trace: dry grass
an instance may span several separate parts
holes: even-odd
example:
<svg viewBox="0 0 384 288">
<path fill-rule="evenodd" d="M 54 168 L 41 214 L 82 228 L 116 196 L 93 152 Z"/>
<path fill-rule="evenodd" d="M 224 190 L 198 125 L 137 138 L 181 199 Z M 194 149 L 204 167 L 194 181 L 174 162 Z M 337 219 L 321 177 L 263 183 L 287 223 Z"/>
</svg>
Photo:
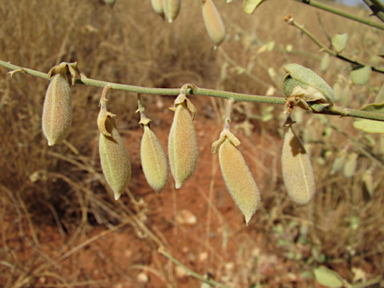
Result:
<svg viewBox="0 0 384 288">
<path fill-rule="evenodd" d="M 262 195 L 262 206 L 246 228 L 242 216 L 227 192 L 220 174 L 216 157 L 210 155 L 210 146 L 222 129 L 223 101 L 196 96 L 195 101 L 199 114 L 195 122 L 199 139 L 201 160 L 195 176 L 176 192 L 171 182 L 160 197 L 149 189 L 140 170 L 139 148 L 142 133 L 136 116 L 136 95 L 115 90 L 110 93 L 109 110 L 118 115 L 117 123 L 130 151 L 133 172 L 128 194 L 115 202 L 102 177 L 97 150 L 98 133 L 96 123 L 101 89 L 76 85 L 73 89 L 74 124 L 65 144 L 48 147 L 40 129 L 42 103 L 48 81 L 19 73 L 11 78 L 0 68 L 0 154 L 3 159 L 0 164 L 0 287 L 198 287 L 199 281 L 185 275 L 155 250 L 161 244 L 174 256 L 200 274 L 213 273 L 216 280 L 237 287 L 313 287 L 312 269 L 320 264 L 331 267 L 351 283 L 358 267 L 368 280 L 380 275 L 384 269 L 384 229 L 381 220 L 384 208 L 383 154 L 378 135 L 371 135 L 372 140 L 352 127 L 352 119 L 327 118 L 331 123 L 325 124 L 312 115 L 305 114 L 303 122 L 295 127 L 310 150 L 317 186 L 316 198 L 307 207 L 297 207 L 288 199 L 282 181 L 280 162 L 283 131 L 281 125 L 283 107 L 275 107 L 272 120 L 264 122 L 259 119 L 268 105 L 236 104 L 233 119 L 234 132 L 242 142 L 240 148 L 255 177 Z M 345 79 L 350 65 L 334 60 L 326 72 L 320 72 L 321 54 L 312 42 L 281 20 L 289 12 L 325 43 L 328 38 L 321 32 L 318 15 L 329 34 L 349 32 L 348 55 L 360 58 L 373 65 L 384 66 L 384 61 L 374 57 L 382 45 L 383 33 L 291 1 L 268 1 L 252 16 L 245 15 L 238 0 L 228 6 L 218 2 L 218 7 L 223 13 L 229 36 L 219 51 L 213 51 L 201 18 L 198 1 L 183 1 L 180 15 L 171 26 L 151 11 L 150 1 L 118 0 L 113 11 L 97 0 L 22 0 L 18 1 L 1 1 L 0 59 L 19 65 L 46 72 L 61 61 L 78 62 L 80 68 L 88 77 L 115 82 L 154 87 L 179 87 L 188 82 L 198 86 L 245 93 L 264 94 L 272 86 L 279 95 L 283 64 L 296 62 L 313 69 L 332 85 L 339 76 Z M 143 96 L 147 114 L 153 121 L 153 128 L 165 146 L 172 115 L 167 109 L 172 103 L 172 97 Z M 372 101 L 382 83 L 380 75 L 373 75 L 368 86 L 352 86 L 352 99 L 349 106 L 355 108 Z M 347 178 L 340 172 L 330 176 L 333 161 L 342 149 L 358 153 L 357 168 L 353 177 Z M 362 175 L 371 167 L 375 191 L 371 199 L 364 193 Z M 199 223 L 189 226 L 178 222 L 176 216 L 184 209 L 193 211 Z M 271 41 L 276 42 L 273 50 L 260 53 L 259 48 Z M 250 137 L 246 136 L 241 122 L 253 125 Z M 148 283 L 139 280 L 144 274 L 150 276 Z M 294 49 L 289 53 L 284 49 L 289 43 Z M 337 127 L 349 136 L 336 132 Z"/>
</svg>

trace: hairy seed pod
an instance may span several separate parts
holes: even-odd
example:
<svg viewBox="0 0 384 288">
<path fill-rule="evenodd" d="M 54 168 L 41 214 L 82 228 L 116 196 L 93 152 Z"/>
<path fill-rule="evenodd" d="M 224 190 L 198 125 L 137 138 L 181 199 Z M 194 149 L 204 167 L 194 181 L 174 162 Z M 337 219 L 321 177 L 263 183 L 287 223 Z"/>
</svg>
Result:
<svg viewBox="0 0 384 288">
<path fill-rule="evenodd" d="M 308 204 L 314 195 L 315 189 L 315 181 L 314 174 L 308 154 L 307 154 L 303 145 L 292 129 L 291 125 L 289 125 L 285 135 L 282 153 L 282 169 L 284 182 L 289 195 L 292 200 L 298 204 L 303 205 Z"/>
<path fill-rule="evenodd" d="M 180 8 L 180 0 L 163 0 L 163 9 L 165 16 L 169 23 L 172 23 L 173 21 L 178 15 Z"/>
<path fill-rule="evenodd" d="M 219 13 L 216 7 L 212 1 L 213 0 L 205 0 L 205 1 L 202 5 L 202 9 L 203 17 L 206 29 L 210 38 L 213 42 L 215 46 L 214 45 L 215 50 L 219 44 L 220 45 L 223 41 L 225 37 L 225 28 L 223 22 Z"/>
<path fill-rule="evenodd" d="M 259 190 L 243 157 L 237 147 L 226 137 L 224 141 L 219 148 L 219 158 L 221 170 L 224 179 L 227 187 L 232 197 L 243 214 L 247 225 L 260 204 L 260 195 Z"/>
<path fill-rule="evenodd" d="M 161 0 L 151 0 L 151 2 L 153 9 L 155 12 L 156 13 L 162 17 L 164 16 L 163 1 Z"/>
<path fill-rule="evenodd" d="M 164 151 L 158 139 L 154 133 L 149 127 L 148 125 L 144 125 L 144 134 L 141 143 L 141 161 L 144 174 L 148 183 L 158 194 L 162 191 L 166 184 L 168 180 L 168 170 L 167 159 Z"/>
<path fill-rule="evenodd" d="M 99 145 L 99 149 L 101 165 L 103 173 L 108 184 L 110 186 L 114 193 L 115 200 L 119 199 L 122 191 L 127 185 L 131 177 L 131 166 L 128 153 L 126 149 L 123 141 L 117 130 L 115 122 L 112 117 L 108 116 L 105 121 L 105 128 L 111 136 L 107 136 L 101 133 L 100 132 Z"/>
<path fill-rule="evenodd" d="M 67 136 L 72 123 L 72 105 L 70 85 L 69 81 L 65 73 L 56 73 L 51 79 L 47 89 L 43 106 L 42 121 L 42 129 L 45 136 L 48 141 L 48 145 L 52 146 L 61 141 Z"/>
<path fill-rule="evenodd" d="M 187 104 L 184 101 L 180 104 L 176 104 L 175 113 L 169 136 L 168 145 L 168 151 L 171 171 L 176 183 L 176 189 L 180 188 L 184 182 L 188 180 L 193 174 L 196 169 L 197 164 L 198 152 L 197 139 L 191 116 L 187 109 Z"/>
</svg>

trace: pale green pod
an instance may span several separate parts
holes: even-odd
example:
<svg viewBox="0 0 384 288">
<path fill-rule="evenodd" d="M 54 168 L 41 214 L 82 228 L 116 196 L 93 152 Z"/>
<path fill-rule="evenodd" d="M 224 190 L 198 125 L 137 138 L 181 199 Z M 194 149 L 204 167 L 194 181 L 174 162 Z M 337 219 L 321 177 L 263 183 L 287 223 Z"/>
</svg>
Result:
<svg viewBox="0 0 384 288">
<path fill-rule="evenodd" d="M 334 99 L 334 93 L 332 89 L 321 77 L 311 70 L 300 65 L 296 64 L 289 64 L 283 67 L 287 73 L 283 80 L 283 88 L 284 94 L 288 97 L 297 97 L 303 100 L 312 104 L 312 109 L 318 112 L 322 111 L 325 107 L 333 105 Z"/>
<path fill-rule="evenodd" d="M 69 81 L 65 73 L 58 73 L 53 75 L 47 89 L 43 106 L 42 121 L 42 127 L 43 133 L 48 141 L 48 145 L 52 146 L 61 141 L 67 136 L 72 123 L 72 105 L 70 85 Z"/>
<path fill-rule="evenodd" d="M 144 125 L 144 132 L 143 137 L 141 143 L 141 161 L 144 174 L 149 185 L 159 194 L 163 189 L 167 183 L 168 179 L 168 170 L 167 159 L 164 151 L 158 139 L 154 133 L 148 125 Z"/>
<path fill-rule="evenodd" d="M 164 0 L 151 0 L 151 3 L 154 11 L 159 15 L 163 17 L 164 16 L 163 1 Z"/>
<path fill-rule="evenodd" d="M 163 0 L 163 8 L 164 14 L 169 23 L 172 23 L 173 21 L 178 15 L 180 8 L 180 0 Z"/>
<path fill-rule="evenodd" d="M 203 18 L 207 32 L 214 45 L 215 50 L 219 44 L 220 45 L 223 41 L 225 37 L 225 28 L 221 17 L 220 14 L 217 9 L 212 0 L 205 0 L 202 5 L 202 10 Z"/>
<path fill-rule="evenodd" d="M 228 189 L 232 197 L 243 214 L 247 225 L 260 204 L 261 200 L 259 190 L 243 157 L 237 147 L 226 137 L 224 141 L 219 148 L 219 160 L 222 174 Z"/>
<path fill-rule="evenodd" d="M 342 170 L 345 164 L 346 157 L 347 153 L 346 150 L 342 150 L 335 159 L 333 163 L 331 171 L 330 170 L 330 175 L 332 175 Z"/>
<path fill-rule="evenodd" d="M 354 153 L 349 154 L 346 161 L 344 166 L 343 173 L 346 178 L 349 178 L 355 175 L 356 169 L 357 164 L 358 154 L 353 152 Z"/>
<path fill-rule="evenodd" d="M 283 178 L 288 194 L 292 200 L 298 204 L 303 205 L 308 204 L 312 198 L 315 192 L 315 177 L 309 157 L 305 150 L 303 145 L 292 129 L 291 125 L 289 125 L 285 135 L 282 153 L 282 166 Z"/>
<path fill-rule="evenodd" d="M 105 127 L 111 136 L 107 136 L 101 133 L 100 132 L 99 145 L 99 149 L 101 165 L 103 173 L 108 184 L 110 186 L 114 193 L 115 200 L 119 199 L 123 190 L 127 185 L 131 177 L 131 165 L 128 153 L 124 144 L 123 140 L 117 130 L 115 122 L 113 118 L 108 116 L 105 121 Z"/>
<path fill-rule="evenodd" d="M 343 92 L 342 91 L 342 87 L 341 83 L 337 82 L 333 85 L 333 88 L 335 101 L 339 101 L 341 98 Z"/>
<path fill-rule="evenodd" d="M 353 98 L 353 92 L 350 86 L 351 85 L 346 85 L 344 89 L 343 90 L 341 98 L 341 103 L 343 106 L 344 107 L 348 107 L 351 102 L 352 102 Z"/>
<path fill-rule="evenodd" d="M 180 188 L 184 182 L 188 180 L 193 174 L 196 169 L 197 164 L 198 152 L 197 140 L 192 118 L 189 112 L 188 112 L 186 103 L 182 102 L 181 104 L 176 104 L 175 113 L 169 136 L 168 145 L 168 151 L 171 171 L 176 183 L 176 189 Z"/>
</svg>

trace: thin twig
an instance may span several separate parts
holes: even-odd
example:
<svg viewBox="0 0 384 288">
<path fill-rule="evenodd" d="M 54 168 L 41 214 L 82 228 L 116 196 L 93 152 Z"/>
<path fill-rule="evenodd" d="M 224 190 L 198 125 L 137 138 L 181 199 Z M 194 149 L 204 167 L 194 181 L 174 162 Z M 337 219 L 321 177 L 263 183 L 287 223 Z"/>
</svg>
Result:
<svg viewBox="0 0 384 288">
<path fill-rule="evenodd" d="M 347 13 L 343 11 L 327 5 L 311 0 L 294 0 L 301 3 L 302 3 L 321 9 L 338 15 L 347 18 L 361 23 L 367 25 L 383 30 L 384 30 L 384 25 L 368 20 L 359 17 L 352 14 Z"/>
<path fill-rule="evenodd" d="M 363 0 L 368 7 L 372 10 L 373 14 L 374 15 L 378 18 L 383 22 L 384 22 L 384 6 L 382 2 L 379 1 L 381 0 Z"/>
<path fill-rule="evenodd" d="M 287 15 L 284 19 L 287 23 L 297 28 L 305 34 L 314 42 L 324 51 L 332 56 L 333 56 L 347 62 L 357 66 L 365 66 L 368 65 L 358 61 L 357 61 L 340 54 L 328 48 L 322 43 L 310 32 L 306 29 L 305 30 L 304 26 L 298 23 L 293 19 L 292 15 Z M 378 67 L 371 66 L 372 71 L 384 74 L 384 69 L 376 68 Z"/>
<path fill-rule="evenodd" d="M 254 102 L 285 105 L 287 100 L 283 97 L 278 97 L 255 95 L 238 93 L 201 88 L 196 88 L 194 89 L 188 89 L 185 94 L 192 95 L 199 95 L 224 98 L 229 99 L 233 99 L 236 101 Z M 180 88 L 152 88 L 114 83 L 87 78 L 83 76 L 82 79 L 77 79 L 75 83 L 80 84 L 102 87 L 109 85 L 111 89 L 127 91 L 146 94 L 175 95 L 180 95 Z M 370 112 L 346 108 L 338 106 L 330 106 L 317 114 L 336 115 L 346 117 L 352 117 L 380 121 L 384 121 L 384 114 Z M 20 67 L 1 60 L 0 61 L 0 65 L 18 72 L 22 72 L 49 80 L 48 75 L 44 73 L 27 68 Z M 336 53 L 324 47 L 320 42 L 321 46 L 332 53 Z M 343 59 L 345 57 L 338 54 L 337 57 Z M 351 63 L 362 64 L 361 63 L 350 60 Z M 384 73 L 384 70 L 376 70 L 383 73 Z M 307 33 L 313 37 L 313 35 L 308 32 Z"/>
</svg>

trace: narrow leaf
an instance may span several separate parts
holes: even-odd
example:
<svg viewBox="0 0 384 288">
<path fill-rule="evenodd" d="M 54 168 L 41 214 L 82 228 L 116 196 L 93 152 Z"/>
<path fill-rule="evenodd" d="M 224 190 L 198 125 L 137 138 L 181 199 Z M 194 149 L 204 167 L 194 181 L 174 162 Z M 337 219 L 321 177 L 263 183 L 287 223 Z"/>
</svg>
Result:
<svg viewBox="0 0 384 288">
<path fill-rule="evenodd" d="M 341 53 L 344 49 L 345 48 L 348 37 L 348 35 L 346 34 L 337 34 L 332 37 L 332 45 L 336 51 L 337 53 Z"/>
<path fill-rule="evenodd" d="M 371 120 L 363 119 L 355 119 L 355 120 L 353 124 L 355 128 L 362 130 L 369 133 L 379 133 L 384 134 L 384 122 Z M 369 104 L 359 109 L 360 110 L 364 111 L 368 111 L 376 113 L 384 114 L 384 103 L 375 103 L 373 104 Z"/>
<path fill-rule="evenodd" d="M 333 288 L 343 287 L 343 281 L 344 279 L 336 272 L 324 266 L 319 266 L 321 267 L 316 268 L 313 270 L 316 281 L 320 283 L 321 285 Z"/>
</svg>

